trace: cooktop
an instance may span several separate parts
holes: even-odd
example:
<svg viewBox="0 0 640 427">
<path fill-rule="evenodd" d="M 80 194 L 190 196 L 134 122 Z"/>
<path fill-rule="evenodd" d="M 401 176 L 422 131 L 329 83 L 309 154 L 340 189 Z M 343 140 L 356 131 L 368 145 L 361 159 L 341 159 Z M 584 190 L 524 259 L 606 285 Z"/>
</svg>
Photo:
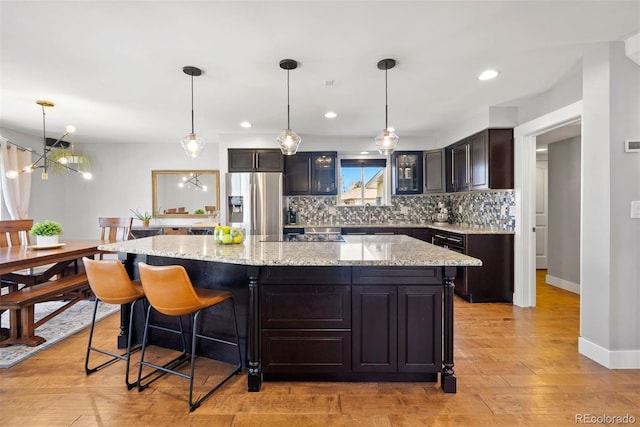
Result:
<svg viewBox="0 0 640 427">
<path fill-rule="evenodd" d="M 267 242 L 346 242 L 343 236 L 339 234 L 321 233 L 319 234 L 285 234 L 282 236 L 267 236 L 260 241 Z"/>
</svg>

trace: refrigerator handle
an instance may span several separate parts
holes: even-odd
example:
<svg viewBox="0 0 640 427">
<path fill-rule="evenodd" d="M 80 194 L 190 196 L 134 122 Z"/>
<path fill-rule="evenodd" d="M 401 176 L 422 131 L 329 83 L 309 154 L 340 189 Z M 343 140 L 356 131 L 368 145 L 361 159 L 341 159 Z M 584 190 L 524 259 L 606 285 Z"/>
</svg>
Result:
<svg viewBox="0 0 640 427">
<path fill-rule="evenodd" d="M 257 193 L 257 186 L 255 180 L 255 176 L 252 176 L 250 187 L 251 201 L 252 205 L 251 214 L 251 228 L 250 233 L 251 235 L 255 234 L 257 226 L 256 222 L 258 217 L 257 210 L 258 206 L 257 205 L 258 200 Z"/>
</svg>

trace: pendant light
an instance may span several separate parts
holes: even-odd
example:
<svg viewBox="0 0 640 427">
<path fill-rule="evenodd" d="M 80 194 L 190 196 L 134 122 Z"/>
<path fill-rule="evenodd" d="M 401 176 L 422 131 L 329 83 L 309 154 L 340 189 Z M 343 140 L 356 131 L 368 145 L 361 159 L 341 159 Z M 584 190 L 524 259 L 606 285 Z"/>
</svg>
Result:
<svg viewBox="0 0 640 427">
<path fill-rule="evenodd" d="M 301 139 L 290 127 L 290 116 L 289 93 L 289 71 L 297 68 L 298 64 L 297 61 L 290 59 L 282 59 L 279 64 L 281 68 L 287 70 L 287 127 L 280 135 L 277 140 L 281 150 L 284 155 L 293 155 L 297 152 Z"/>
<path fill-rule="evenodd" d="M 385 127 L 381 133 L 374 139 L 377 148 L 380 153 L 384 155 L 390 155 L 397 147 L 399 137 L 395 134 L 395 130 L 388 127 L 388 113 L 387 96 L 388 98 L 387 89 L 387 70 L 394 68 L 396 63 L 395 59 L 383 59 L 377 63 L 377 68 L 385 71 Z"/>
<path fill-rule="evenodd" d="M 184 66 L 182 71 L 186 74 L 191 76 L 191 133 L 181 140 L 181 144 L 187 155 L 194 158 L 199 156 L 205 144 L 204 140 L 195 134 L 194 127 L 193 93 L 193 77 L 202 75 L 202 70 L 193 66 Z"/>
</svg>

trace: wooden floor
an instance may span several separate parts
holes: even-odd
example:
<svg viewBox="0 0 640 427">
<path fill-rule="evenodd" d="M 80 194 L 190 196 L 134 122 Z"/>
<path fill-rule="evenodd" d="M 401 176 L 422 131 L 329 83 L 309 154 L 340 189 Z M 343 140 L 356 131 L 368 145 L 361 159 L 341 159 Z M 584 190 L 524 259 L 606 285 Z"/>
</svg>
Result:
<svg viewBox="0 0 640 427">
<path fill-rule="evenodd" d="M 88 377 L 84 375 L 83 364 L 88 331 L 81 332 L 9 369 L 0 369 L 0 426 L 232 426 L 377 427 L 400 426 L 507 426 L 574 425 L 578 414 L 617 416 L 631 415 L 640 424 L 640 370 L 609 370 L 578 354 L 577 343 L 579 332 L 579 296 L 545 284 L 543 272 L 539 273 L 537 307 L 524 309 L 507 304 L 470 304 L 456 299 L 456 320 L 455 368 L 458 379 L 458 394 L 443 394 L 435 383 L 265 383 L 261 393 L 246 392 L 246 373 L 236 376 L 192 414 L 187 409 L 187 380 L 172 376 L 163 378 L 142 393 L 126 390 L 123 382 L 124 364 L 118 363 Z M 117 314 L 99 324 L 102 330 L 117 328 L 118 319 Z M 216 363 L 204 360 L 198 367 L 214 374 L 220 370 Z M 99 342 L 112 343 L 112 335 L 106 332 L 99 334 Z"/>
</svg>

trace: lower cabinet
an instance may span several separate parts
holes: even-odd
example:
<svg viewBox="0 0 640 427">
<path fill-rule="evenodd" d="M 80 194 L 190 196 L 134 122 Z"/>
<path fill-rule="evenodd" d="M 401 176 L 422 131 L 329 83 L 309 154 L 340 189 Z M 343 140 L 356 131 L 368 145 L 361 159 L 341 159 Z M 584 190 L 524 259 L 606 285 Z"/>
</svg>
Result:
<svg viewBox="0 0 640 427">
<path fill-rule="evenodd" d="M 442 295 L 441 276 L 436 268 L 423 267 L 394 269 L 358 267 L 334 268 L 325 271 L 316 267 L 302 267 L 293 274 L 290 268 L 286 277 L 276 268 L 270 268 L 260 286 L 261 361 L 263 374 L 268 378 L 310 378 L 314 377 L 364 379 L 410 379 L 413 374 L 436 375 L 442 368 Z"/>
<path fill-rule="evenodd" d="M 442 288 L 427 286 L 353 286 L 352 291 L 353 321 L 353 371 L 358 372 L 438 372 L 441 365 L 441 353 L 440 326 L 442 299 Z"/>
</svg>

